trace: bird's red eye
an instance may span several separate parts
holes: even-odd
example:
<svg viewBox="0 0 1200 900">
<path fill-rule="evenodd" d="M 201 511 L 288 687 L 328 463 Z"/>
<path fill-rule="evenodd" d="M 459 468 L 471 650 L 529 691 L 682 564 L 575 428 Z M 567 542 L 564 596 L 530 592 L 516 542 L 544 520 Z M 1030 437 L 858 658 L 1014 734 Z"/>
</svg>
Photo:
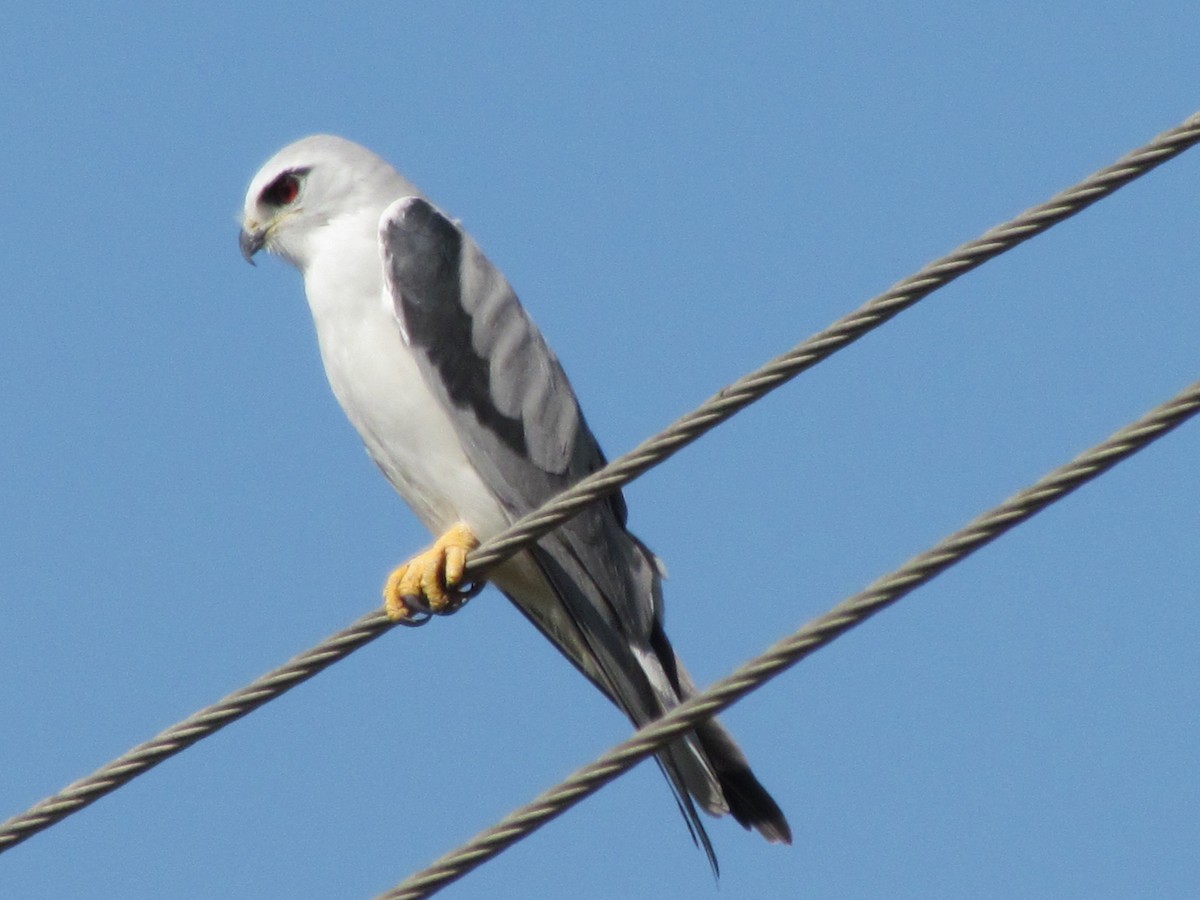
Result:
<svg viewBox="0 0 1200 900">
<path fill-rule="evenodd" d="M 285 172 L 268 185 L 261 193 L 261 200 L 270 205 L 278 207 L 286 206 L 294 202 L 300 191 L 300 181 L 298 175 L 292 172 Z"/>
</svg>

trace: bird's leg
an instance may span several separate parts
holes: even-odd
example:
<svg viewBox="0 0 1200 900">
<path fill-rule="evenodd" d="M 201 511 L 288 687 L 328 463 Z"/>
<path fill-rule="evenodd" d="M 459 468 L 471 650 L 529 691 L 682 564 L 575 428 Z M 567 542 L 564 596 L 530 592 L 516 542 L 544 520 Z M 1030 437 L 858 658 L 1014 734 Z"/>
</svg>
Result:
<svg viewBox="0 0 1200 900">
<path fill-rule="evenodd" d="M 411 618 L 414 612 L 425 610 L 435 612 L 452 611 L 455 600 L 461 599 L 460 592 L 456 590 L 462 582 L 467 554 L 479 545 L 479 541 L 465 524 L 458 523 L 441 535 L 431 547 L 395 569 L 387 579 L 383 592 L 386 613 L 394 622 Z"/>
</svg>

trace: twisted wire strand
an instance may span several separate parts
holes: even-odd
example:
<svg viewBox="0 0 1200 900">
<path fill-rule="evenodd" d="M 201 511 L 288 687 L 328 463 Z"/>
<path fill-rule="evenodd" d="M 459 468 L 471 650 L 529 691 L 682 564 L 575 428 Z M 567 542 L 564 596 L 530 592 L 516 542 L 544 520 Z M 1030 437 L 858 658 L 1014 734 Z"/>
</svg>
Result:
<svg viewBox="0 0 1200 900">
<path fill-rule="evenodd" d="M 327 638 L 315 647 L 294 657 L 287 663 L 161 732 L 149 740 L 136 746 L 84 778 L 74 782 L 52 796 L 41 801 L 22 814 L 12 817 L 0 826 L 0 853 L 88 805 L 163 761 L 284 693 L 384 633 L 391 623 L 382 612 L 375 612 L 362 617 L 346 628 Z"/>
<path fill-rule="evenodd" d="M 760 397 L 850 343 L 960 275 L 1067 218 L 1200 142 L 1199 112 L 1104 169 L 928 265 L 822 331 L 730 385 L 661 432 L 482 544 L 467 560 L 466 576 L 477 581 L 491 567 L 534 541 L 588 505 L 617 490 Z M 0 853 L 81 809 L 145 771 L 269 701 L 389 630 L 394 625 L 380 610 L 367 615 L 239 691 L 198 712 L 20 814 L 0 824 Z"/>
<path fill-rule="evenodd" d="M 792 666 L 990 542 L 1173 429 L 1200 410 L 1200 380 L 1114 435 L 1053 471 L 865 588 L 843 601 L 659 719 L 636 731 L 634 735 L 475 837 L 377 898 L 381 900 L 415 900 L 430 896 L 514 844 L 712 715 L 717 714 Z"/>
<path fill-rule="evenodd" d="M 727 386 L 695 410 L 597 472 L 585 478 L 484 543 L 470 555 L 466 569 L 468 577 L 479 577 L 484 571 L 572 517 L 589 504 L 614 492 L 774 389 L 853 342 L 951 281 L 1088 207 L 1200 141 L 1200 112 L 1069 188 L 939 258 L 788 351 Z"/>
</svg>

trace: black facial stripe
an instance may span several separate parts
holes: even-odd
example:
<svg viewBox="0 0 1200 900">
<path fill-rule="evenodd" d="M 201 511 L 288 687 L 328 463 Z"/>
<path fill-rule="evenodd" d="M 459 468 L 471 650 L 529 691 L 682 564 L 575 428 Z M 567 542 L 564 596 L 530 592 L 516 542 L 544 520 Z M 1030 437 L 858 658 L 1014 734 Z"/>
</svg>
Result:
<svg viewBox="0 0 1200 900">
<path fill-rule="evenodd" d="M 311 168 L 304 167 L 286 170 L 260 191 L 259 202 L 274 206 L 283 206 L 293 201 L 300 186 L 300 182 L 309 172 Z"/>
</svg>

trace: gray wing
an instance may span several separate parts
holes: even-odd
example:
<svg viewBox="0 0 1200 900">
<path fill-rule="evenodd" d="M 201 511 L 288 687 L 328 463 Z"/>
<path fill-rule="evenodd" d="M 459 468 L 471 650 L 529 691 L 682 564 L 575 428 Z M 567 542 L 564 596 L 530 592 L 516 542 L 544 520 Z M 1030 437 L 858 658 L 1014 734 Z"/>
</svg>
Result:
<svg viewBox="0 0 1200 900">
<path fill-rule="evenodd" d="M 514 517 L 528 513 L 606 462 L 585 420 L 564 371 L 503 277 L 459 227 L 422 198 L 409 197 L 392 204 L 380 220 L 385 277 L 399 323 L 427 382 L 448 410 L 472 464 Z M 652 557 L 625 532 L 626 504 L 618 491 L 605 503 L 592 505 L 558 530 L 611 606 L 609 625 L 645 643 L 660 612 Z"/>
<path fill-rule="evenodd" d="M 428 386 L 447 410 L 471 463 L 514 518 L 531 511 L 581 478 L 603 467 L 605 460 L 558 361 L 504 279 L 462 229 L 422 198 L 406 197 L 386 209 L 379 223 L 385 280 L 396 316 Z M 606 502 L 591 505 L 538 542 L 530 553 L 583 642 L 568 640 L 514 596 L 509 598 L 639 726 L 657 717 L 694 691 L 662 629 L 660 574 L 653 554 L 625 529 L 625 503 L 618 492 Z M 758 828 L 770 840 L 790 840 L 783 814 L 752 774 L 732 739 L 714 719 L 668 747 L 658 758 L 692 832 L 716 867 L 712 846 L 692 804 L 692 795 L 712 814 L 732 813 L 743 826 Z"/>
</svg>

